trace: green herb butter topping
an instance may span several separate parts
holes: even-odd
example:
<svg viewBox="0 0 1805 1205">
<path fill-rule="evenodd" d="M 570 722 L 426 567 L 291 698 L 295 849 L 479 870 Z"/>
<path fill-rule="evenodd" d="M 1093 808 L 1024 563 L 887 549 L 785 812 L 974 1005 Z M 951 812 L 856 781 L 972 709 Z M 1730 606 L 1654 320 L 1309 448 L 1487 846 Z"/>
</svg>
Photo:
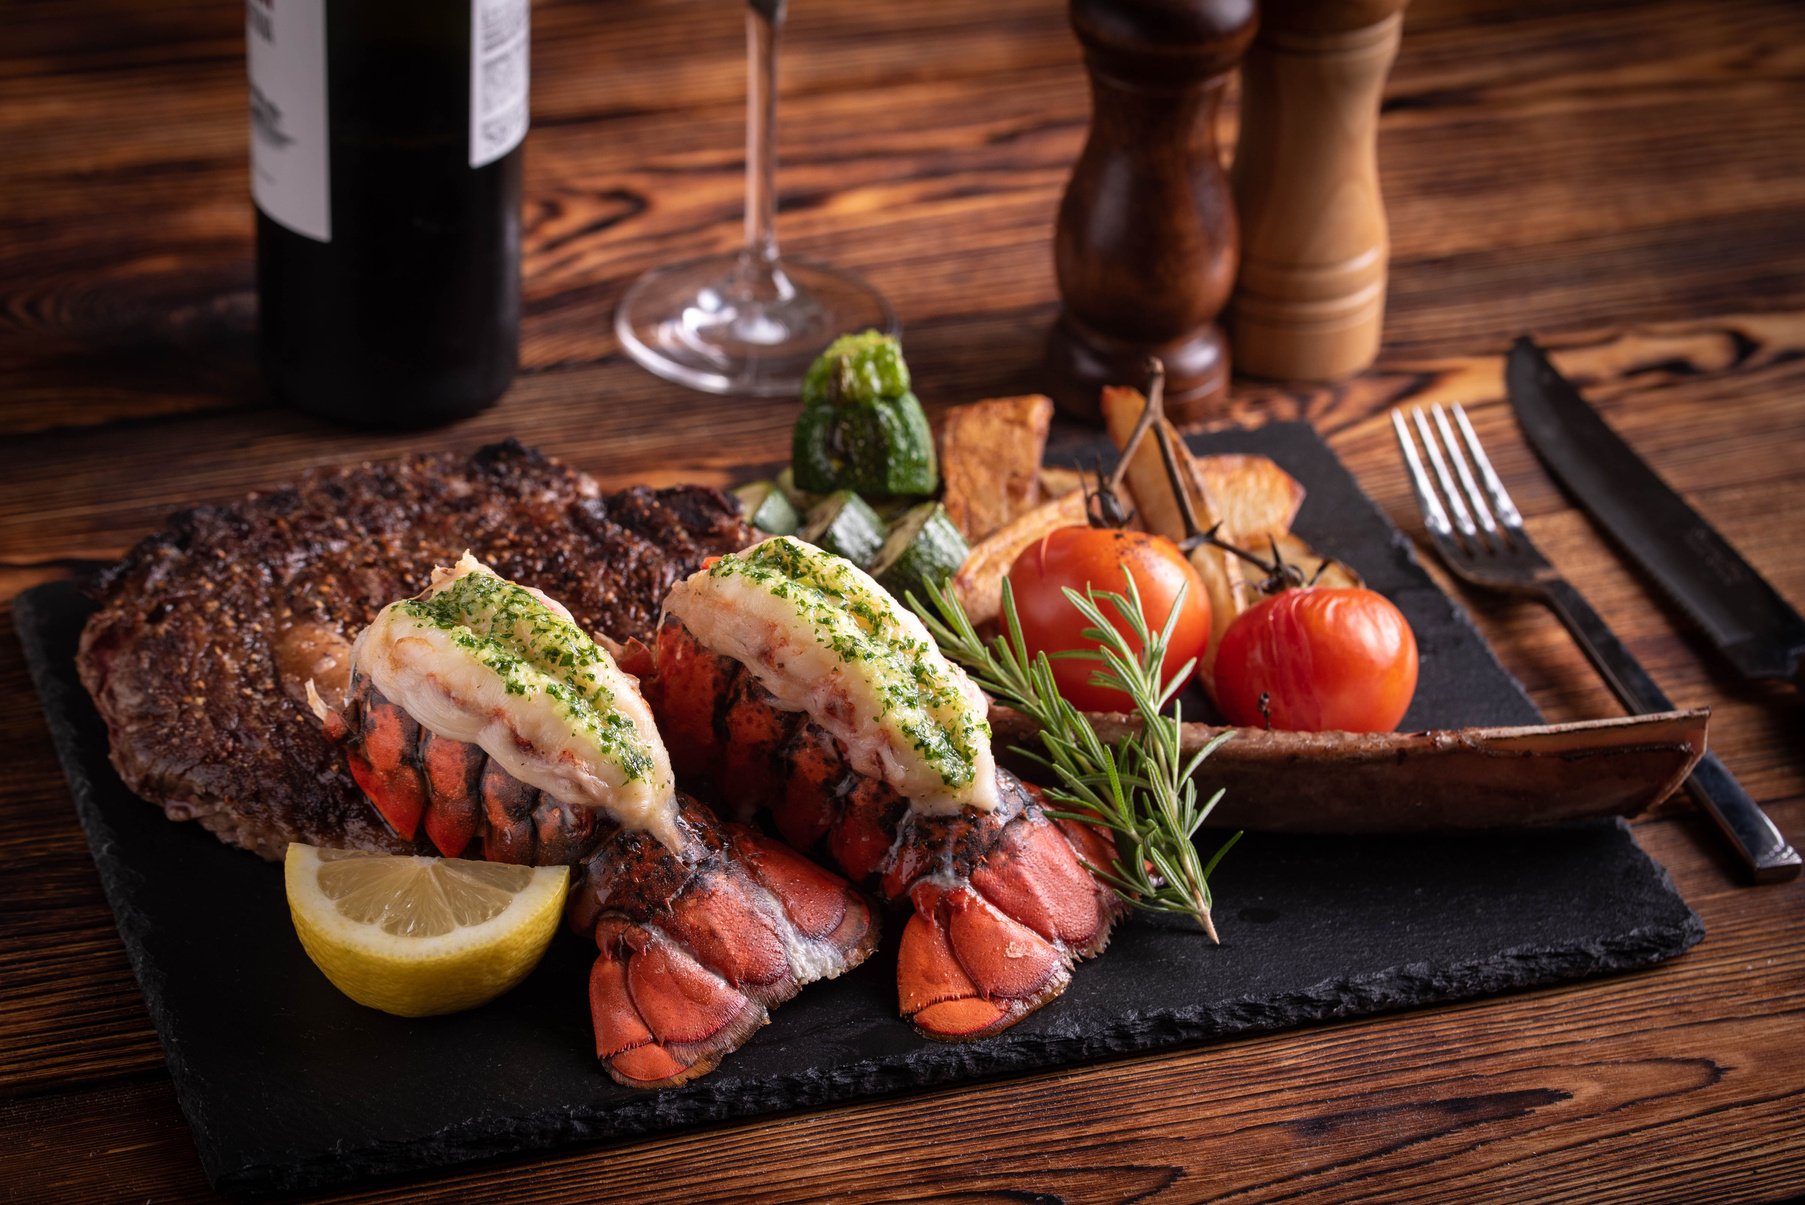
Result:
<svg viewBox="0 0 1805 1205">
<path fill-rule="evenodd" d="M 666 607 L 707 646 L 743 662 L 784 707 L 804 711 L 844 743 L 856 769 L 884 778 L 923 811 L 942 812 L 967 805 L 994 806 L 996 788 L 985 697 L 963 672 L 944 658 L 920 621 L 852 563 L 791 537 L 777 537 L 722 559 L 675 589 Z"/>
<path fill-rule="evenodd" d="M 458 577 L 438 592 L 397 604 L 403 615 L 446 632 L 452 643 L 498 674 L 508 695 L 543 696 L 554 704 L 575 735 L 585 735 L 607 759 L 618 765 L 626 781 L 644 780 L 653 770 L 653 759 L 633 720 L 614 706 L 616 697 L 600 676 L 613 667 L 610 658 L 573 621 L 552 611 L 544 602 L 522 586 L 490 574 L 477 572 Z"/>
<path fill-rule="evenodd" d="M 539 592 L 503 579 L 467 553 L 453 569 L 435 569 L 430 589 L 419 596 L 389 605 L 358 638 L 353 650 L 353 667 L 425 728 L 445 738 L 478 745 L 514 777 L 565 803 L 599 808 L 623 826 L 649 830 L 674 849 L 681 843 L 675 824 L 674 783 L 667 754 L 635 680 L 622 672 L 565 609 Z"/>
</svg>

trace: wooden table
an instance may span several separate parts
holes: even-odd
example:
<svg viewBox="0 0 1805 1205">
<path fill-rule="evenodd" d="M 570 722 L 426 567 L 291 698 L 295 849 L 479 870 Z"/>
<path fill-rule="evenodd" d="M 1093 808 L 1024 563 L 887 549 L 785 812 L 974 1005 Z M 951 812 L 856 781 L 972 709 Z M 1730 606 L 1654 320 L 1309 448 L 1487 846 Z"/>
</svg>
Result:
<svg viewBox="0 0 1805 1205">
<path fill-rule="evenodd" d="M 792 407 L 684 394 L 627 363 L 610 333 L 611 308 L 640 269 L 737 238 L 742 107 L 740 14 L 720 0 L 540 2 L 535 19 L 534 131 L 528 144 L 525 368 L 501 406 L 454 429 L 401 438 L 338 431 L 269 406 L 255 374 L 241 18 L 231 4 L 21 0 L 6 9 L 0 41 L 0 599 L 115 556 L 175 507 L 278 483 L 306 466 L 518 434 L 614 482 L 729 481 L 731 465 L 782 459 Z M 1713 745 L 1795 840 L 1805 836 L 1805 706 L 1794 691 L 1741 684 L 1605 545 L 1532 460 L 1500 399 L 1501 352 L 1525 329 L 1547 339 L 1621 432 L 1796 603 L 1805 590 L 1805 9 L 1787 0 L 1652 0 L 1643 4 L 1417 0 L 1388 94 L 1380 151 L 1396 247 L 1385 352 L 1377 370 L 1340 388 L 1238 387 L 1233 419 L 1308 416 L 1402 527 L 1420 531 L 1385 416 L 1400 401 L 1464 399 L 1541 542 L 1681 705 L 1711 705 Z M 1647 974 L 465 1170 L 331 1199 L 1166 1201 L 1204 1198 L 1760 1200 L 1805 1189 L 1805 883 L 1745 889 L 1703 822 L 1678 800 L 1636 828 L 1708 926 L 1702 946 Z M 787 44 L 781 146 L 786 245 L 865 271 L 895 302 L 930 407 L 1030 387 L 1054 300 L 1049 239 L 1056 197 L 1084 132 L 1088 98 L 1060 7 L 1053 0 L 917 1 L 802 0 Z M 0 1167 L 0 1192 L 14 1200 L 198 1200 L 210 1196 L 5 618 L 0 625 Z M 1463 595 L 1505 661 L 1554 720 L 1609 716 L 1616 705 L 1556 624 L 1533 606 Z"/>
</svg>

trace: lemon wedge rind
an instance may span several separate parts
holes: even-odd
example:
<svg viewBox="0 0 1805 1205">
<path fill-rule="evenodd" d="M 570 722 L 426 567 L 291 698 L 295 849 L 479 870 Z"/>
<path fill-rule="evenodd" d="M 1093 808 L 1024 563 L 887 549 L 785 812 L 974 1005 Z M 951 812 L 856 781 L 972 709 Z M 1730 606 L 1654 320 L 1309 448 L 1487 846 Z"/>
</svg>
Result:
<svg viewBox="0 0 1805 1205">
<path fill-rule="evenodd" d="M 308 956 L 335 987 L 358 1003 L 400 1016 L 421 1017 L 460 1011 L 488 1002 L 521 982 L 539 962 L 558 927 L 568 886 L 568 867 L 529 868 L 405 855 L 376 855 L 327 850 L 291 843 L 285 862 L 285 883 L 295 929 Z"/>
</svg>

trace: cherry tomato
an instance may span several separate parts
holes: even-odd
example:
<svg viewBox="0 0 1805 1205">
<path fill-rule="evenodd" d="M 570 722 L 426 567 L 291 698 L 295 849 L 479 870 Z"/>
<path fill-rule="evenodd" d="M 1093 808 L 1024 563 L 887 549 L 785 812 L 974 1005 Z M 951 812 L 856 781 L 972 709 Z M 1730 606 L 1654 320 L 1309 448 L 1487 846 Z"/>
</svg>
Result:
<svg viewBox="0 0 1805 1205">
<path fill-rule="evenodd" d="M 1008 575 L 1026 646 L 1031 654 L 1098 647 L 1081 633 L 1089 624 L 1061 591 L 1066 586 L 1083 594 L 1088 585 L 1101 592 L 1125 593 L 1124 565 L 1133 576 L 1149 629 L 1161 629 L 1181 589 L 1186 594 L 1162 663 L 1163 676 L 1174 674 L 1185 662 L 1203 656 L 1211 630 L 1210 605 L 1201 580 L 1181 551 L 1169 540 L 1142 532 L 1076 527 L 1055 530 L 1019 554 Z M 1082 710 L 1126 711 L 1134 706 L 1127 693 L 1093 685 L 1089 680 L 1101 664 L 1082 659 L 1055 659 L 1050 663 L 1062 696 Z M 1104 614 L 1138 652 L 1141 644 L 1111 605 L 1103 603 Z"/>
<path fill-rule="evenodd" d="M 1408 621 L 1389 600 L 1371 590 L 1351 588 L 1295 588 L 1264 599 L 1237 617 L 1222 635 L 1213 669 L 1217 702 L 1226 719 L 1236 725 L 1266 727 L 1282 730 L 1380 732 L 1393 731 L 1409 707 L 1418 679 L 1418 651 Z"/>
</svg>

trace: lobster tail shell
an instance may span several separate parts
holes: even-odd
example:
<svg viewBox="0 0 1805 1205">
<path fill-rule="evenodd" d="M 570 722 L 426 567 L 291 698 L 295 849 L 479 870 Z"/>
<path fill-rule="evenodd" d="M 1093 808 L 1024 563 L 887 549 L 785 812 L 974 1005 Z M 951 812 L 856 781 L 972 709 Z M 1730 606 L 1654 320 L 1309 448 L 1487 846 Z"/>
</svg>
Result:
<svg viewBox="0 0 1805 1205">
<path fill-rule="evenodd" d="M 617 1081 L 635 1087 L 672 1087 L 709 1071 L 768 1021 L 769 1011 L 814 980 L 834 977 L 867 959 L 877 943 L 878 926 L 869 906 L 857 890 L 783 846 L 740 826 L 721 823 L 697 801 L 681 796 L 679 822 L 687 840 L 680 856 L 641 833 L 621 830 L 598 847 L 585 864 L 566 913 L 572 929 L 593 934 L 599 951 L 589 984 L 598 1056 Z"/>
<path fill-rule="evenodd" d="M 325 716 L 325 735 L 342 745 L 352 776 L 391 829 L 406 841 L 425 838 L 440 855 L 531 865 L 569 865 L 578 862 L 612 826 L 589 808 L 566 804 L 513 777 L 476 745 L 442 737 L 419 724 L 405 709 L 387 699 L 368 678 L 354 674 L 343 709 Z"/>
<path fill-rule="evenodd" d="M 1064 992 L 1074 963 L 1102 952 L 1122 905 L 1085 867 L 1079 857 L 1100 865 L 1098 848 L 1085 846 L 1082 856 L 1068 827 L 1094 836 L 1086 826 L 1049 819 L 1025 784 L 1011 783 L 1024 796 L 1017 811 L 1006 819 L 965 881 L 949 888 L 944 873 L 915 877 L 907 894 L 915 910 L 903 932 L 898 971 L 900 1010 L 925 1037 L 967 1041 L 1002 1031 Z"/>
<path fill-rule="evenodd" d="M 1092 826 L 1047 816 L 1037 791 L 999 768 L 999 807 L 987 813 L 972 809 L 947 817 L 922 816 L 884 782 L 855 773 L 837 740 L 801 713 L 781 711 L 745 667 L 705 650 L 681 624 L 668 620 L 658 635 L 655 673 L 641 683 L 676 764 L 688 780 L 744 817 L 768 808 L 774 828 L 795 848 L 817 851 L 891 903 L 913 906 L 902 940 L 898 969 L 899 1009 L 926 1037 L 966 1040 L 1000 1032 L 1064 991 L 1074 963 L 1099 953 L 1126 907 L 1085 866 L 1107 866 L 1115 856 L 1111 839 Z"/>
</svg>

